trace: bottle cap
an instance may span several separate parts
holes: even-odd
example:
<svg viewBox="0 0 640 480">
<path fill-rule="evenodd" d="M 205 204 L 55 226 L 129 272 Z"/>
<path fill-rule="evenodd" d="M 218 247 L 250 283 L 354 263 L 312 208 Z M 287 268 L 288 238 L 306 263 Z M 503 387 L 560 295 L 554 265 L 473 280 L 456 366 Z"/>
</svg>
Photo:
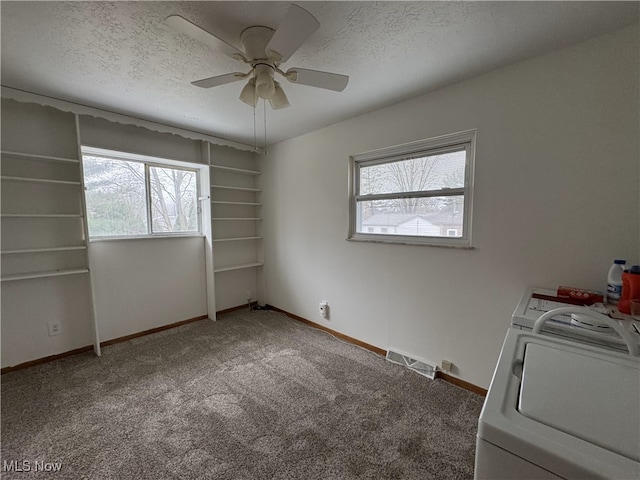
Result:
<svg viewBox="0 0 640 480">
<path fill-rule="evenodd" d="M 614 264 L 618 264 L 622 265 L 626 264 L 626 260 L 619 259 L 615 259 L 617 260 L 614 260 Z"/>
</svg>

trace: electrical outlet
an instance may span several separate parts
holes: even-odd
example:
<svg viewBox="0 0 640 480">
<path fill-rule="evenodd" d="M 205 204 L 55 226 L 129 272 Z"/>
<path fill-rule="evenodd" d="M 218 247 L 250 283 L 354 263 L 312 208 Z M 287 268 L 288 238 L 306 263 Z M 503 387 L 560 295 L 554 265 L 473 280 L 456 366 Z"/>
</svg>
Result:
<svg viewBox="0 0 640 480">
<path fill-rule="evenodd" d="M 58 321 L 49 321 L 48 324 L 48 330 L 49 336 L 54 336 L 62 334 L 62 326 L 60 322 Z"/>
<path fill-rule="evenodd" d="M 248 303 L 250 303 L 252 299 L 252 292 L 251 290 L 247 290 L 246 292 L 247 298 Z"/>
<path fill-rule="evenodd" d="M 441 365 L 442 370 L 447 371 L 451 371 L 453 368 L 453 364 L 451 361 L 447 360 L 442 360 Z"/>
<path fill-rule="evenodd" d="M 322 317 L 328 319 L 329 317 L 329 309 L 328 302 L 325 301 L 321 301 L 319 305 L 319 312 Z"/>
</svg>

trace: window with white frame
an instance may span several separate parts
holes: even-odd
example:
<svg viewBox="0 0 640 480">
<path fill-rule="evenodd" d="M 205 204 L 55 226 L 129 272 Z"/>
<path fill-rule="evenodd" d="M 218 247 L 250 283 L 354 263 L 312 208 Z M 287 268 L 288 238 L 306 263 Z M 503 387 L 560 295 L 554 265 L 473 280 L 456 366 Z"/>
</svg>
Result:
<svg viewBox="0 0 640 480">
<path fill-rule="evenodd" d="M 352 156 L 350 170 L 350 223 L 348 240 L 467 247 L 471 247 L 471 216 L 475 139 L 475 130 L 473 130 L 392 147 Z"/>
<path fill-rule="evenodd" d="M 118 152 L 112 152 L 84 147 L 82 151 L 86 209 L 89 234 L 90 238 L 103 237 L 128 237 L 136 236 L 200 234 L 201 230 L 199 210 L 199 169 L 185 167 L 179 162 Z"/>
</svg>

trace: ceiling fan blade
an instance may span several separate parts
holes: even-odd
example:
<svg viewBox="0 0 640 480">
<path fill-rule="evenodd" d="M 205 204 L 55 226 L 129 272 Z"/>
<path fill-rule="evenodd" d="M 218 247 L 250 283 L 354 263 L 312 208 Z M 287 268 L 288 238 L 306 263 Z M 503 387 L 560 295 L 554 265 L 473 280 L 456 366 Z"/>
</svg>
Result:
<svg viewBox="0 0 640 480">
<path fill-rule="evenodd" d="M 287 71 L 285 75 L 288 80 L 294 83 L 327 89 L 340 92 L 344 90 L 348 83 L 349 77 L 345 75 L 299 68 L 292 68 Z"/>
<path fill-rule="evenodd" d="M 197 81 L 190 82 L 194 85 L 203 88 L 210 88 L 241 80 L 247 77 L 248 75 L 244 73 L 238 72 L 202 79 Z"/>
<path fill-rule="evenodd" d="M 280 62 L 285 62 L 311 35 L 320 25 L 317 19 L 307 11 L 296 4 L 292 4 L 280 25 L 271 38 L 265 49 L 267 53 L 275 57 Z"/>
<path fill-rule="evenodd" d="M 238 55 L 245 59 L 245 54 L 230 44 L 212 34 L 184 18 L 178 15 L 171 15 L 166 18 L 165 21 L 169 26 L 173 28 L 178 32 L 186 35 L 208 46 L 213 49 L 221 52 L 231 57 L 238 59 L 237 56 Z"/>
</svg>

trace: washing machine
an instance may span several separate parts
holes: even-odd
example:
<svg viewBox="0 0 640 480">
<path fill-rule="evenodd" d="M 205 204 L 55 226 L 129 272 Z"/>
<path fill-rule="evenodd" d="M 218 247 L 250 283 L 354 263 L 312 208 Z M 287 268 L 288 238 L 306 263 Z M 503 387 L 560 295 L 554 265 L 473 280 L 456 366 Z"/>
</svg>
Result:
<svg viewBox="0 0 640 480">
<path fill-rule="evenodd" d="M 565 306 L 542 313 L 529 330 L 515 325 L 508 330 L 479 420 L 476 449 L 475 479 L 640 479 L 640 360 L 637 333 L 612 320 L 603 320 L 601 315 L 583 307 Z M 588 334 L 589 341 L 573 338 L 564 331 L 562 335 L 555 334 L 545 326 L 557 327 L 557 317 L 571 318 L 575 315 L 609 324 L 619 337 L 626 350 L 611 346 L 611 332 L 606 332 L 606 345 L 600 345 L 594 336 Z"/>
<path fill-rule="evenodd" d="M 615 351 L 627 352 L 628 348 L 625 341 L 609 321 L 590 321 L 596 319 L 569 313 L 561 313 L 551 316 L 542 327 L 542 332 L 549 335 L 562 337 L 570 340 L 589 344 Z M 556 291 L 549 289 L 532 287 L 527 289 L 524 293 L 513 312 L 511 323 L 512 328 L 531 331 L 537 319 L 548 311 L 575 306 L 569 299 L 556 297 Z M 635 320 L 629 315 L 618 312 L 616 308 L 611 306 L 604 308 L 610 320 L 614 320 L 616 328 L 620 328 L 628 333 L 627 338 L 632 339 L 640 348 L 640 321 Z"/>
</svg>

